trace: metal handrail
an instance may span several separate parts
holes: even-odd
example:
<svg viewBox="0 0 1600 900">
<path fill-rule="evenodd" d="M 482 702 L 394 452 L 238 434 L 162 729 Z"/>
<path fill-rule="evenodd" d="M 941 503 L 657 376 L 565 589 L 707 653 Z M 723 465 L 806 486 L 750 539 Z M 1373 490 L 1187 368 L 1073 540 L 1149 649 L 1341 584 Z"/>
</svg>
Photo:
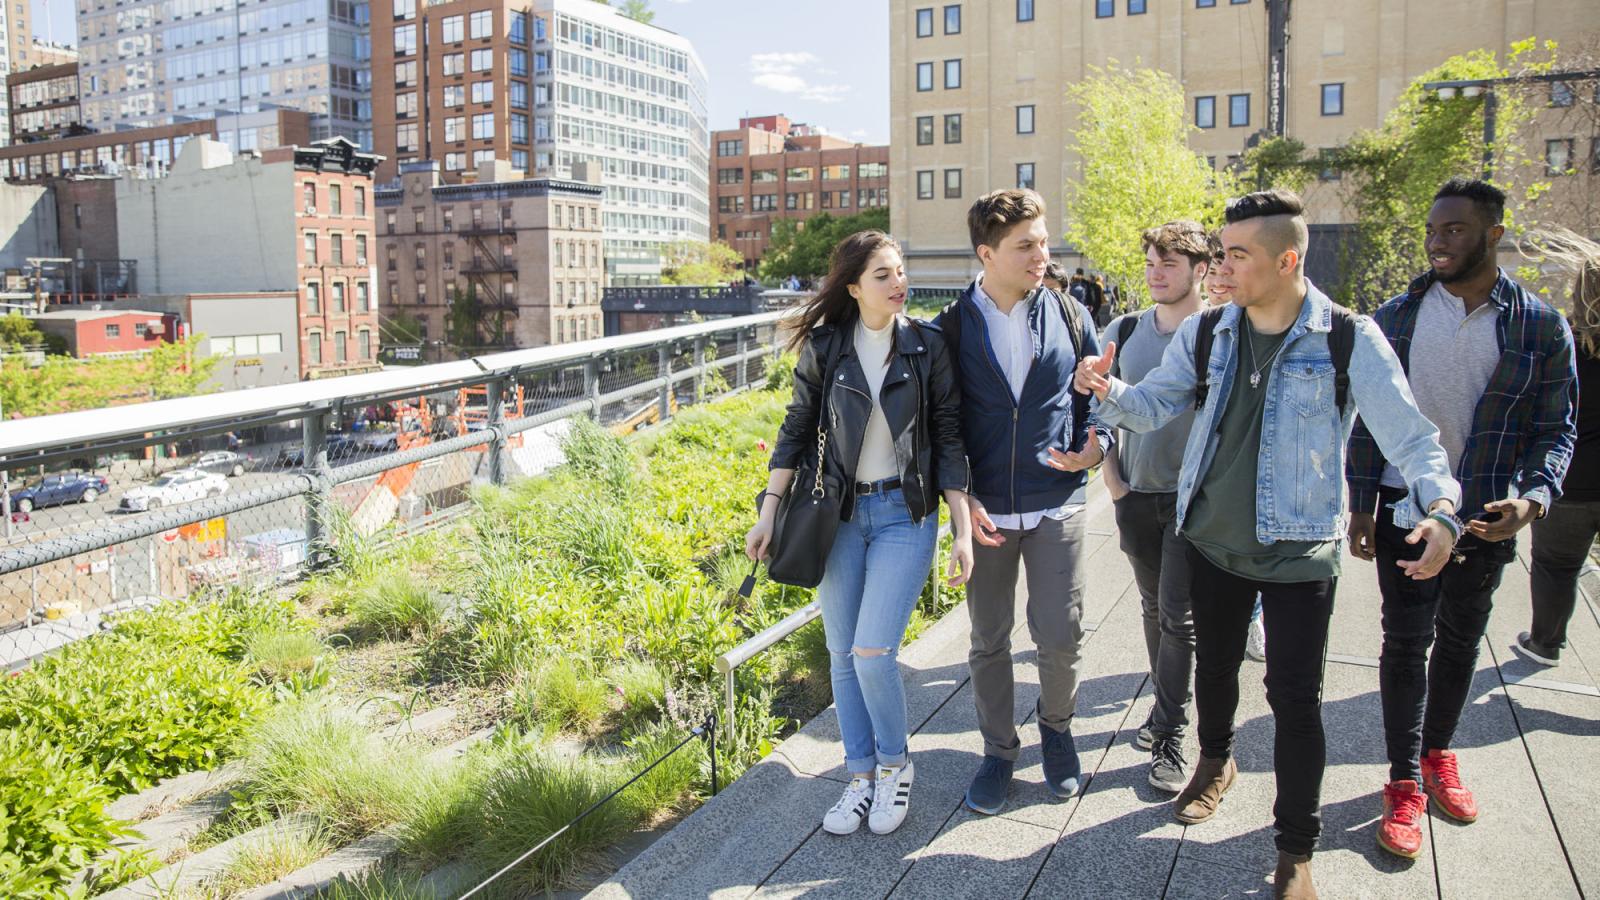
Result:
<svg viewBox="0 0 1600 900">
<path fill-rule="evenodd" d="M 716 658 L 714 664 L 715 670 L 724 675 L 724 684 L 728 741 L 731 752 L 737 752 L 735 675 L 738 667 L 786 638 L 821 615 L 820 601 L 813 600 L 776 623 L 754 635 L 739 645 Z"/>
</svg>

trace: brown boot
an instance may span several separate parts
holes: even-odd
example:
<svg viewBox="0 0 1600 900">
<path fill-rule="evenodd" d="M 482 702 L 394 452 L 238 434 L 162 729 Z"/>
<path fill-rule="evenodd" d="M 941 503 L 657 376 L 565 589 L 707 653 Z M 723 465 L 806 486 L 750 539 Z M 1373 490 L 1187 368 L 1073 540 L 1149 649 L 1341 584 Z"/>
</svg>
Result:
<svg viewBox="0 0 1600 900">
<path fill-rule="evenodd" d="M 1273 878 L 1275 900 L 1316 900 L 1317 894 L 1312 879 L 1309 855 L 1296 855 L 1279 851 L 1276 871 Z"/>
<path fill-rule="evenodd" d="M 1193 776 L 1185 788 L 1174 801 L 1174 812 L 1177 819 L 1186 824 L 1196 824 L 1207 821 L 1216 813 L 1224 794 L 1233 786 L 1237 776 L 1237 765 L 1231 756 L 1224 759 L 1212 759 L 1201 754 L 1199 758 Z"/>
</svg>

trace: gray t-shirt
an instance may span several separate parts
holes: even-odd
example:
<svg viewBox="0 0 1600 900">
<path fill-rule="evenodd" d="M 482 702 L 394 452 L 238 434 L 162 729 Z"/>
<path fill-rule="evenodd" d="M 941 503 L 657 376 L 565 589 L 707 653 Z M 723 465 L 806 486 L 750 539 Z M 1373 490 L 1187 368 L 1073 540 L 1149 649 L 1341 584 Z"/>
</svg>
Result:
<svg viewBox="0 0 1600 900">
<path fill-rule="evenodd" d="M 1436 281 L 1423 296 L 1415 323 L 1409 354 L 1409 382 L 1420 412 L 1439 429 L 1439 442 L 1446 452 L 1452 472 L 1458 471 L 1479 402 L 1501 358 L 1497 334 L 1499 310 L 1492 302 L 1485 303 L 1468 315 L 1463 300 L 1449 293 L 1443 284 Z M 1407 485 L 1394 465 L 1386 463 L 1380 484 L 1403 489 Z"/>
<path fill-rule="evenodd" d="M 1170 493 L 1176 491 L 1186 442 L 1193 423 L 1194 413 L 1191 408 L 1153 432 L 1139 433 L 1119 428 L 1117 448 L 1118 469 L 1123 480 L 1133 490 L 1143 493 Z M 1115 362 L 1116 376 L 1130 384 L 1136 384 L 1161 364 L 1164 353 L 1175 333 L 1162 333 L 1157 326 L 1154 308 L 1138 313 L 1129 313 L 1110 322 L 1101 337 L 1101 347 L 1109 340 L 1116 340 L 1123 320 L 1137 315 L 1137 325 L 1124 346 L 1118 345 Z"/>
</svg>

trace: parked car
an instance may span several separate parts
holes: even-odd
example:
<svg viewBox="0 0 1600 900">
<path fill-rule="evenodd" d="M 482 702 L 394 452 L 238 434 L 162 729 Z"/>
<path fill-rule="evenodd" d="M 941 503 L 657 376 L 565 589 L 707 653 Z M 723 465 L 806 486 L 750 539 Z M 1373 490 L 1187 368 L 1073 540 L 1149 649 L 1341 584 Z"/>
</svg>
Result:
<svg viewBox="0 0 1600 900">
<path fill-rule="evenodd" d="M 220 496 L 228 491 L 229 487 L 226 477 L 220 474 L 190 468 L 176 470 L 162 475 L 149 484 L 131 489 L 124 493 L 119 505 L 122 510 L 139 511 L 187 502 L 208 497 Z"/>
<path fill-rule="evenodd" d="M 109 483 L 105 477 L 81 472 L 70 472 L 48 476 L 11 494 L 12 510 L 28 513 L 34 509 L 77 502 L 91 503 L 107 492 Z"/>
<path fill-rule="evenodd" d="M 248 470 L 254 468 L 255 461 L 253 457 L 243 453 L 231 451 L 212 451 L 201 454 L 190 464 L 190 468 L 236 477 L 242 475 Z"/>
<path fill-rule="evenodd" d="M 354 438 L 342 435 L 327 435 L 326 442 L 328 455 L 330 462 L 355 456 L 365 451 L 361 442 Z M 304 466 L 304 449 L 299 447 L 282 449 L 277 457 L 276 464 L 277 468 L 298 468 Z"/>
</svg>

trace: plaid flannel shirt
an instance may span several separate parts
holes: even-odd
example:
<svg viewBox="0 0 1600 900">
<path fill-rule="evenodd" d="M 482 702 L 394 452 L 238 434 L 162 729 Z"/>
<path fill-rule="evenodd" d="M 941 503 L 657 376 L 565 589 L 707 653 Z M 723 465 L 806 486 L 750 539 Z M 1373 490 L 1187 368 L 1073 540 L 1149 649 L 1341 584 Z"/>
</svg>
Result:
<svg viewBox="0 0 1600 900">
<path fill-rule="evenodd" d="M 1502 355 L 1475 410 L 1472 428 L 1455 474 L 1463 489 L 1462 519 L 1482 516 L 1485 503 L 1516 496 L 1536 501 L 1546 510 L 1558 495 L 1575 446 L 1577 387 L 1573 338 L 1565 319 L 1501 271 L 1489 299 L 1499 310 L 1496 332 Z M 1358 418 L 1350 440 L 1346 469 L 1352 512 L 1375 513 L 1385 458 L 1367 429 Z M 1409 378 L 1409 351 L 1421 301 L 1436 278 L 1430 271 L 1411 282 L 1406 292 L 1386 302 L 1372 317 L 1390 342 Z M 1449 377 L 1447 369 L 1426 377 Z"/>
</svg>

